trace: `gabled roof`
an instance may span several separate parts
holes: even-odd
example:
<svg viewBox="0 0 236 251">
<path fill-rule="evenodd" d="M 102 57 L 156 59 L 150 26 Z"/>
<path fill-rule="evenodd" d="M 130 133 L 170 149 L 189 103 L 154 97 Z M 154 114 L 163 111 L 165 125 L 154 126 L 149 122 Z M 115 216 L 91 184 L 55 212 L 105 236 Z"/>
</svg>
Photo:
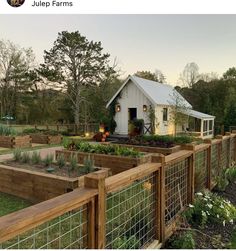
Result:
<svg viewBox="0 0 236 251">
<path fill-rule="evenodd" d="M 193 110 L 189 109 L 185 111 L 182 112 L 185 113 L 187 115 L 188 115 L 195 118 L 202 119 L 213 119 L 216 117 L 211 115 L 210 115 L 200 112 Z"/>
<path fill-rule="evenodd" d="M 171 105 L 173 102 L 173 95 L 178 97 L 180 101 L 181 99 L 181 103 L 188 108 L 192 108 L 192 107 L 171 85 L 160 83 L 135 76 L 129 76 L 128 78 L 108 103 L 106 106 L 107 108 L 122 90 L 130 80 L 134 83 L 147 98 L 155 105 Z"/>
</svg>

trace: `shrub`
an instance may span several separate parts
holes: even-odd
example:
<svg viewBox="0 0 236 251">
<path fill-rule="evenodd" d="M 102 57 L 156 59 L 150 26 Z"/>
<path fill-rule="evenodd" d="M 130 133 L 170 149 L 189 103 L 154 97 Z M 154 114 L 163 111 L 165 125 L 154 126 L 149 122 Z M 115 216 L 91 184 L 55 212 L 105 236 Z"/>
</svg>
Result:
<svg viewBox="0 0 236 251">
<path fill-rule="evenodd" d="M 22 152 L 20 148 L 17 148 L 13 150 L 13 157 L 15 161 L 20 161 L 22 156 Z"/>
<path fill-rule="evenodd" d="M 23 152 L 21 158 L 22 163 L 29 163 L 30 161 L 30 156 L 29 152 Z"/>
<path fill-rule="evenodd" d="M 31 161 L 33 164 L 37 164 L 41 163 L 41 156 L 39 152 L 35 151 L 34 150 L 31 157 Z"/>
<path fill-rule="evenodd" d="M 193 205 L 189 205 L 188 209 L 184 214 L 189 223 L 199 225 L 203 227 L 208 223 L 214 222 L 217 223 L 222 224 L 224 227 L 226 223 L 233 223 L 236 218 L 236 209 L 230 202 L 215 194 L 205 191 L 207 192 L 201 193 L 196 193 L 196 197 L 195 201 Z"/>
<path fill-rule="evenodd" d="M 236 249 L 236 229 L 235 226 L 231 236 L 230 241 L 230 243 L 229 248 L 232 249 Z"/>
<path fill-rule="evenodd" d="M 63 168 L 66 164 L 65 158 L 63 154 L 60 154 L 57 158 L 57 165 L 60 167 L 58 168 Z"/>
<path fill-rule="evenodd" d="M 44 159 L 43 161 L 45 166 L 47 167 L 52 164 L 54 158 L 53 154 L 48 154 Z"/>
<path fill-rule="evenodd" d="M 170 243 L 171 248 L 176 249 L 195 249 L 195 242 L 192 231 L 186 231 L 181 233 L 179 232 L 175 234 L 175 235 L 171 237 L 169 241 Z"/>
<path fill-rule="evenodd" d="M 17 135 L 17 131 L 14 129 L 10 127 L 0 124 L 0 135 L 3 136 L 15 136 Z"/>
<path fill-rule="evenodd" d="M 226 188 L 229 184 L 229 182 L 227 178 L 226 171 L 227 170 L 223 170 L 221 174 L 220 175 L 216 177 L 216 184 L 217 182 L 215 189 L 219 191 L 225 191 Z"/>
<path fill-rule="evenodd" d="M 226 178 L 230 181 L 228 182 L 232 182 L 236 181 L 236 167 L 231 167 L 233 168 L 228 168 L 225 173 Z"/>
</svg>

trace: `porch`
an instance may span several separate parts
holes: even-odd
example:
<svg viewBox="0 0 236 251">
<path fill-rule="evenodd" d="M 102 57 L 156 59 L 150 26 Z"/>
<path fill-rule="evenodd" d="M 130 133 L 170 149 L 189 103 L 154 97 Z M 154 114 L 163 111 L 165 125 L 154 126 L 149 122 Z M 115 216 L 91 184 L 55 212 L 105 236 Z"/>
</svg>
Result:
<svg viewBox="0 0 236 251">
<path fill-rule="evenodd" d="M 184 112 L 188 117 L 188 128 L 187 128 L 183 131 L 192 135 L 195 136 L 205 139 L 209 138 L 213 138 L 214 134 L 214 122 L 215 116 L 210 115 L 193 110 L 186 110 L 188 111 Z"/>
</svg>

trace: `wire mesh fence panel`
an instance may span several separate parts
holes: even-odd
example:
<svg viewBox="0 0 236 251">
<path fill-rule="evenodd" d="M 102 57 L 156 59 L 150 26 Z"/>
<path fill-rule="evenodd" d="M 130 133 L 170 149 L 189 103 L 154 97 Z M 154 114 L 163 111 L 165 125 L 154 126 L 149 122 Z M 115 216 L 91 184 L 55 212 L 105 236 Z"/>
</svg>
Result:
<svg viewBox="0 0 236 251">
<path fill-rule="evenodd" d="M 194 188 L 195 192 L 198 192 L 203 189 L 206 188 L 207 184 L 207 150 L 202 150 L 204 151 L 200 151 L 195 154 L 195 172 L 194 179 L 195 177 L 194 184 Z"/>
<path fill-rule="evenodd" d="M 87 207 L 86 205 L 78 209 L 68 212 L 62 215 L 31 230 L 19 235 L 12 239 L 0 244 L 0 249 L 84 249 L 88 248 L 88 235 L 87 226 L 88 222 L 87 215 Z"/>
<path fill-rule="evenodd" d="M 230 141 L 228 139 L 227 140 L 223 140 L 222 143 L 222 163 L 221 161 L 222 165 L 222 169 L 225 169 L 229 167 L 229 163 L 230 143 L 229 145 Z"/>
<path fill-rule="evenodd" d="M 187 204 L 188 202 L 188 181 L 189 163 L 188 159 L 184 160 L 171 165 L 166 166 L 165 171 L 165 204 L 166 202 L 165 209 L 165 224 L 168 225 L 174 220 L 180 211 L 182 211 Z"/>
<path fill-rule="evenodd" d="M 231 137 L 233 138 L 230 138 L 230 164 L 231 166 L 235 164 L 236 158 L 235 154 L 236 156 L 235 147 L 236 139 L 235 137 Z"/>
<path fill-rule="evenodd" d="M 136 249 L 143 248 L 155 239 L 156 231 L 156 208 L 157 196 L 155 174 L 153 174 L 135 182 L 121 190 L 108 194 L 106 204 L 107 202 L 106 217 L 106 249 Z"/>
<path fill-rule="evenodd" d="M 211 146 L 211 186 L 214 185 L 215 185 L 217 177 L 219 174 L 219 157 L 218 152 L 219 148 L 219 144 L 215 144 Z"/>
</svg>

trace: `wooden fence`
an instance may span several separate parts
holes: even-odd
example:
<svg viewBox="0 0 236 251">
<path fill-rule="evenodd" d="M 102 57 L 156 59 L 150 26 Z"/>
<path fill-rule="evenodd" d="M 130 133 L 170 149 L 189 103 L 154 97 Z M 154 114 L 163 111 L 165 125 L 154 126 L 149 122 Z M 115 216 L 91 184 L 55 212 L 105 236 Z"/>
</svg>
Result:
<svg viewBox="0 0 236 251">
<path fill-rule="evenodd" d="M 140 248 L 156 248 L 170 236 L 176 228 L 180 214 L 188 204 L 193 202 L 195 192 L 205 188 L 211 189 L 215 186 L 217 177 L 223 169 L 231 167 L 236 162 L 236 134 L 226 135 L 199 145 L 186 145 L 184 150 L 166 156 L 154 154 L 152 163 L 147 163 L 107 178 L 107 172 L 102 171 L 85 175 L 84 188 L 80 188 L 69 193 L 0 218 L 0 247 L 5 248 L 23 249 L 32 248 L 91 248 L 123 249 Z"/>
<path fill-rule="evenodd" d="M 94 133 L 99 131 L 99 124 L 97 123 L 88 123 L 86 124 L 82 123 L 80 124 L 47 124 L 23 125 L 17 125 L 11 124 L 8 126 L 14 128 L 18 131 L 21 132 L 25 129 L 31 128 L 49 130 L 53 130 L 59 132 L 65 132 L 77 135 L 83 134 L 87 132 L 90 133 Z"/>
</svg>

